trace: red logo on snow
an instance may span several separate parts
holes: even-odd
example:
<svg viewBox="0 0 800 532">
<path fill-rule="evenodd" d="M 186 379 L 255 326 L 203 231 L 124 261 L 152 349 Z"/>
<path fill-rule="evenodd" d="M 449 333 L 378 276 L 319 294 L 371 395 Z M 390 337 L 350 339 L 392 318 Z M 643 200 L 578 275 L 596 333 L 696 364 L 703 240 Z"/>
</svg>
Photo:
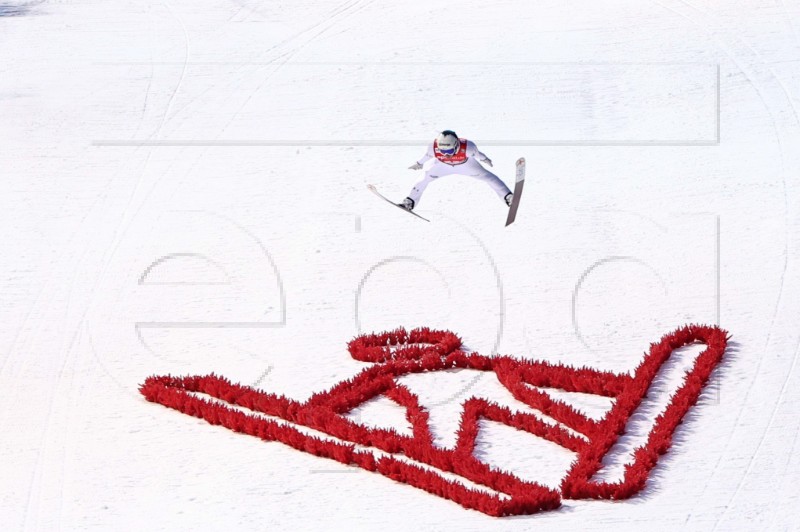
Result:
<svg viewBox="0 0 800 532">
<path fill-rule="evenodd" d="M 659 457 L 669 449 L 675 429 L 698 398 L 711 373 L 722 358 L 727 342 L 726 332 L 716 327 L 687 326 L 661 338 L 631 375 L 504 357 L 490 357 L 462 351 L 460 338 L 449 332 L 421 329 L 360 336 L 347 345 L 354 359 L 376 364 L 303 403 L 232 383 L 215 375 L 183 377 L 149 377 L 140 388 L 145 399 L 267 441 L 278 441 L 302 451 L 363 468 L 493 516 L 528 514 L 559 508 L 562 499 L 627 499 L 641 490 Z M 447 450 L 435 445 L 428 424 L 428 414 L 411 391 L 396 380 L 403 375 L 452 369 L 461 368 L 492 372 L 516 399 L 558 422 L 550 425 L 534 415 L 512 411 L 484 399 L 472 398 L 464 403 L 456 447 Z M 578 454 L 557 491 L 493 468 L 477 459 L 473 453 L 481 418 L 495 421 L 553 442 Z M 635 451 L 621 481 L 612 483 L 593 480 L 604 458 L 621 434 L 659 371 L 675 349 L 694 343 L 706 345 L 648 434 L 646 443 Z M 385 396 L 404 407 L 414 435 L 408 437 L 390 429 L 369 428 L 352 421 L 345 414 L 377 396 Z M 600 419 L 592 419 L 534 386 L 613 398 L 613 407 Z M 475 489 L 449 479 L 453 474 L 484 489 Z M 322 435 L 310 435 L 309 428 Z"/>
</svg>

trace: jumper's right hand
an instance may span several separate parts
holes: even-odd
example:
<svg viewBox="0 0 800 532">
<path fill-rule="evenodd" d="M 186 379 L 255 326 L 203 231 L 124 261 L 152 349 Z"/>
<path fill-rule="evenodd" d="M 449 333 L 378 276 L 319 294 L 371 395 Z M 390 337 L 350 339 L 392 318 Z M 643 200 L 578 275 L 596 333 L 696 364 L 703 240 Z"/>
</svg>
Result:
<svg viewBox="0 0 800 532">
<path fill-rule="evenodd" d="M 418 162 L 416 162 L 411 166 L 410 165 L 409 169 L 414 170 L 418 170 L 422 168 L 424 166 Z"/>
</svg>

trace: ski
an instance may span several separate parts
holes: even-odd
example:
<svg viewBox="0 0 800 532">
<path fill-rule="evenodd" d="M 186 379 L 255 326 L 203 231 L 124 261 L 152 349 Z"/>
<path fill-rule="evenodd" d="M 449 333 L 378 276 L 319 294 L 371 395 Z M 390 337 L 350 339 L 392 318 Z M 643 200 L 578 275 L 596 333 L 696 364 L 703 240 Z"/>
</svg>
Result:
<svg viewBox="0 0 800 532">
<path fill-rule="evenodd" d="M 367 188 L 376 195 L 385 201 L 404 211 L 421 219 L 428 222 L 431 221 L 412 211 L 406 209 L 395 203 L 378 192 L 374 185 L 368 183 Z"/>
<path fill-rule="evenodd" d="M 513 193 L 513 199 L 508 212 L 507 220 L 505 225 L 507 226 L 514 222 L 519 205 L 523 189 L 525 177 L 525 158 L 519 158 L 516 163 L 515 187 Z"/>
</svg>

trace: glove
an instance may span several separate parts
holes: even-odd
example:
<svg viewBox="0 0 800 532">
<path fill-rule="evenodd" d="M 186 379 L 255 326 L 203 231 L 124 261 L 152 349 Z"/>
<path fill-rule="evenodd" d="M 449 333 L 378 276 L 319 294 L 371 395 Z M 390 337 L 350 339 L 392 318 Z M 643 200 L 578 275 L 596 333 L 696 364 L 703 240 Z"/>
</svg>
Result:
<svg viewBox="0 0 800 532">
<path fill-rule="evenodd" d="M 422 168 L 424 166 L 418 162 L 416 162 L 411 166 L 410 165 L 409 169 L 414 170 L 418 170 Z"/>
<path fill-rule="evenodd" d="M 488 158 L 487 158 L 482 161 L 483 163 L 489 165 L 487 166 L 493 167 L 492 161 Z"/>
</svg>

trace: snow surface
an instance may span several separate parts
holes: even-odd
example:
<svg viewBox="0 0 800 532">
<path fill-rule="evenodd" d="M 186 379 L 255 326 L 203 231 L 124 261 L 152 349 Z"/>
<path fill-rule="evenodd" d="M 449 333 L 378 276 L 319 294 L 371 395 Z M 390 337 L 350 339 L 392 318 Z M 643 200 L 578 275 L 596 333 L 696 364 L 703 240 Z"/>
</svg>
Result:
<svg viewBox="0 0 800 532">
<path fill-rule="evenodd" d="M 0 224 L 3 244 L 0 319 L 0 527 L 4 530 L 612 530 L 790 530 L 799 526 L 800 272 L 800 3 L 795 0 L 730 2 L 665 0 L 443 2 L 194 0 L 148 1 L 0 1 Z M 732 346 L 640 497 L 621 502 L 567 501 L 558 512 L 498 520 L 373 474 L 229 431 L 144 401 L 136 387 L 150 374 L 216 374 L 301 400 L 365 367 L 349 357 L 344 343 L 358 333 L 423 325 L 454 330 L 470 349 L 628 372 L 651 341 L 687 322 L 718 323 L 733 334 Z M 433 221 L 427 224 L 375 200 L 366 183 L 400 200 L 420 175 L 405 169 L 443 127 L 475 140 L 510 182 L 516 157 L 527 157 L 528 180 L 517 222 L 504 229 L 505 206 L 483 185 L 454 177 L 431 185 L 417 209 Z M 571 458 L 565 450 L 487 422 L 477 451 L 489 462 L 555 483 Z M 412 383 L 430 407 L 443 446 L 459 403 L 477 392 L 493 394 L 490 379 L 452 374 Z M 364 422 L 392 421 L 391 404 L 377 402 Z"/>
</svg>

